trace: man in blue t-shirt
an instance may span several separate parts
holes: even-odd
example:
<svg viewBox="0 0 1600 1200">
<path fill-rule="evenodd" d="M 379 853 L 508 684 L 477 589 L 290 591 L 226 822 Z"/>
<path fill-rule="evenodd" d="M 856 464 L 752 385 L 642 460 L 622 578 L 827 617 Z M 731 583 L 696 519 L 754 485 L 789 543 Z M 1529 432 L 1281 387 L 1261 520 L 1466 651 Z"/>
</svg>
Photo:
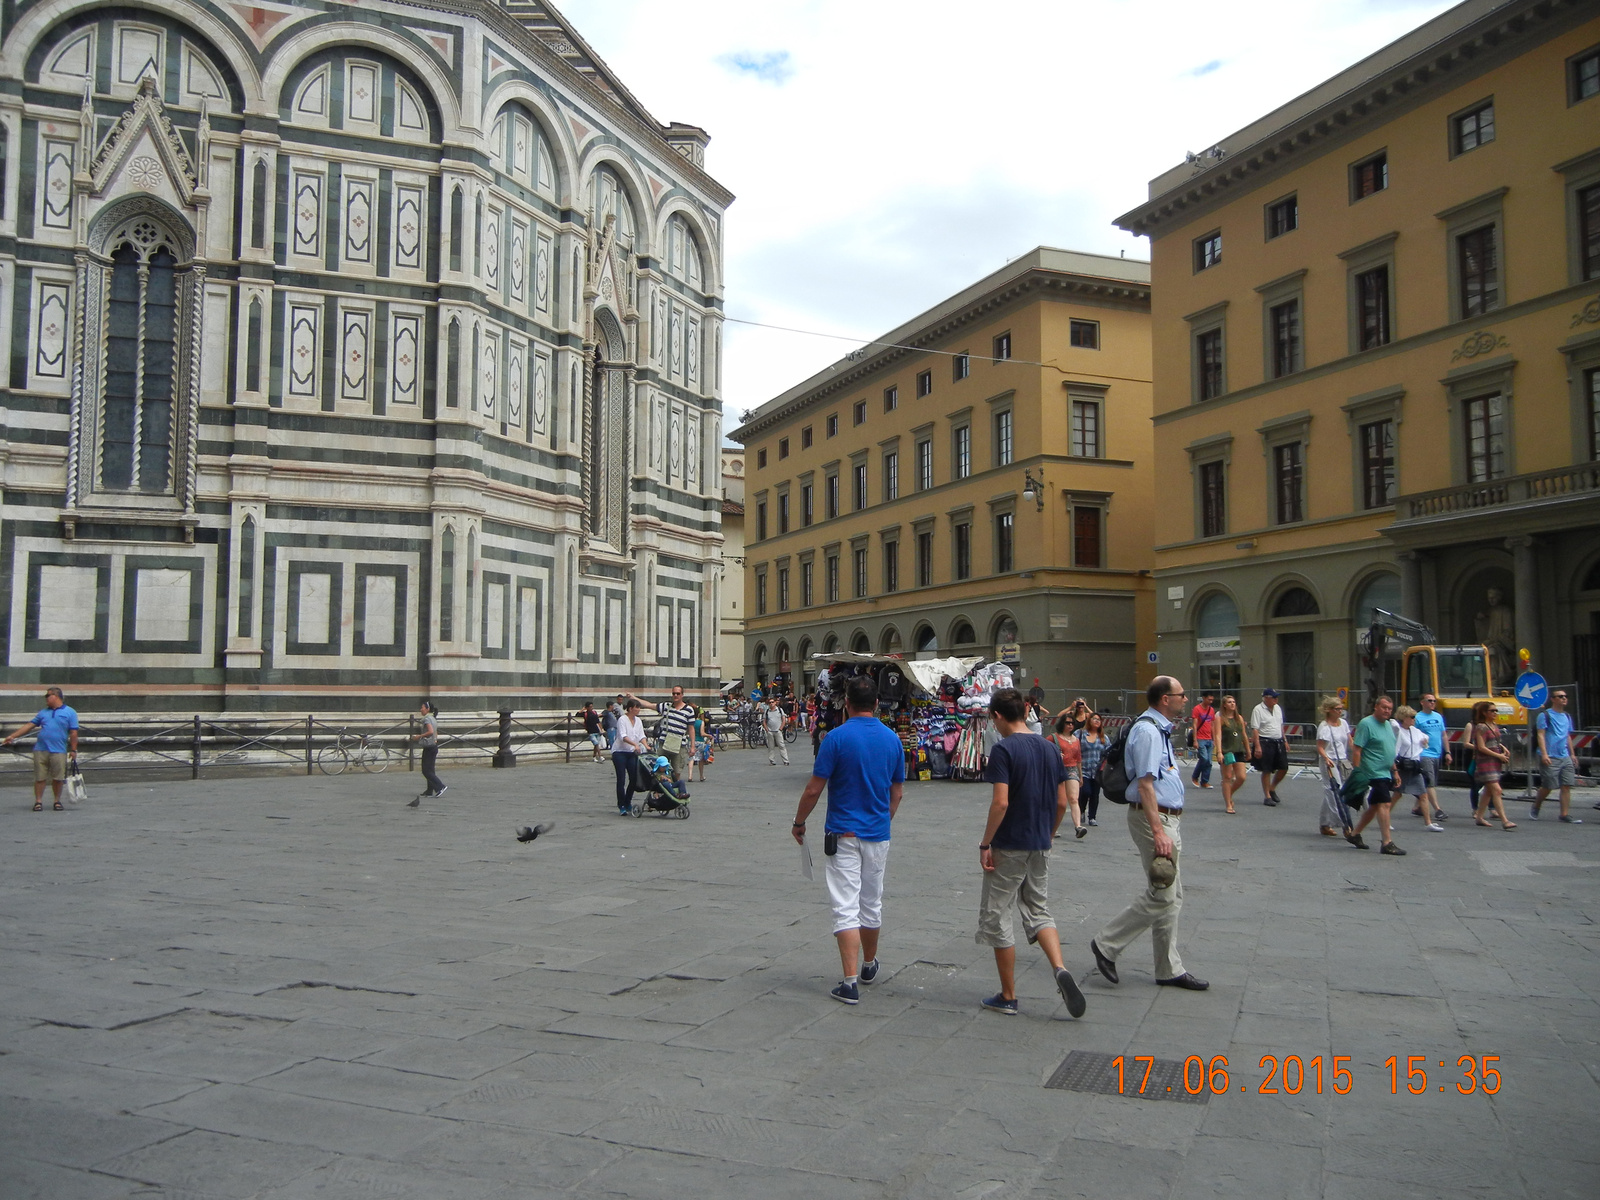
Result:
<svg viewBox="0 0 1600 1200">
<path fill-rule="evenodd" d="M 1574 724 L 1566 710 L 1568 699 L 1566 692 L 1557 690 L 1551 694 L 1549 707 L 1537 715 L 1536 727 L 1541 773 L 1541 784 L 1529 816 L 1538 820 L 1542 804 L 1552 790 L 1559 789 L 1560 819 L 1563 823 L 1581 823 L 1580 819 L 1573 818 L 1569 811 L 1572 787 L 1576 779 L 1576 764 L 1571 752 L 1570 739 Z"/>
<path fill-rule="evenodd" d="M 988 759 L 984 778 L 993 785 L 991 806 L 979 853 L 983 876 L 976 941 L 993 948 L 1002 991 L 980 1002 L 986 1009 L 1013 1016 L 1020 1010 L 1015 991 L 1015 947 L 1010 910 L 1017 907 L 1029 942 L 1038 944 L 1052 967 L 1056 983 L 1072 1017 L 1081 1017 L 1086 1009 L 1085 998 L 1063 963 L 1058 932 L 1047 906 L 1048 862 L 1053 839 L 1069 806 L 1066 772 L 1058 745 L 1026 730 L 1027 704 L 1015 688 L 1003 688 L 992 694 L 990 708 L 1001 737 Z M 1086 835 L 1076 796 L 1069 800 L 1078 837 Z"/>
<path fill-rule="evenodd" d="M 900 804 L 905 776 L 903 747 L 897 735 L 876 718 L 878 688 L 869 676 L 851 678 L 845 691 L 848 718 L 823 739 L 809 780 L 801 796 L 792 831 L 796 843 L 804 843 L 807 818 L 827 787 L 825 873 L 844 978 L 829 994 L 845 1004 L 859 1003 L 858 983 L 871 983 L 878 974 L 877 952 L 881 922 L 884 875 L 889 846 L 891 820 Z"/>
<path fill-rule="evenodd" d="M 1437 793 L 1437 781 L 1444 749 L 1445 719 L 1438 709 L 1436 696 L 1430 692 L 1421 696 L 1421 708 L 1414 720 L 1414 727 L 1429 739 L 1420 756 L 1426 797 L 1421 797 L 1412 811 L 1414 816 L 1428 817 L 1430 811 L 1439 819 L 1446 819 L 1448 815 L 1439 804 Z"/>
<path fill-rule="evenodd" d="M 62 811 L 61 795 L 69 756 L 76 758 L 79 723 L 76 711 L 65 704 L 60 688 L 52 687 L 47 690 L 44 708 L 29 722 L 11 733 L 0 744 L 9 745 L 17 738 L 37 731 L 33 752 L 35 801 L 32 811 L 41 811 L 44 785 L 47 780 L 52 784 L 55 810 Z"/>
</svg>

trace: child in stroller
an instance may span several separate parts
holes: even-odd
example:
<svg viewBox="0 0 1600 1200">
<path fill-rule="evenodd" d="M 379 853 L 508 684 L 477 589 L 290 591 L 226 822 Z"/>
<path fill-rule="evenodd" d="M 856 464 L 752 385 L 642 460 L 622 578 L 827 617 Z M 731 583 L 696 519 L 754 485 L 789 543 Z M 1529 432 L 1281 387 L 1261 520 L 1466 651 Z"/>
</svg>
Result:
<svg viewBox="0 0 1600 1200">
<path fill-rule="evenodd" d="M 634 804 L 632 814 L 636 817 L 642 817 L 648 812 L 676 819 L 687 819 L 690 815 L 689 799 L 690 795 L 685 782 L 674 776 L 670 760 L 663 754 L 651 759 L 642 755 L 639 761 L 642 789 L 648 793 L 644 804 Z"/>
</svg>

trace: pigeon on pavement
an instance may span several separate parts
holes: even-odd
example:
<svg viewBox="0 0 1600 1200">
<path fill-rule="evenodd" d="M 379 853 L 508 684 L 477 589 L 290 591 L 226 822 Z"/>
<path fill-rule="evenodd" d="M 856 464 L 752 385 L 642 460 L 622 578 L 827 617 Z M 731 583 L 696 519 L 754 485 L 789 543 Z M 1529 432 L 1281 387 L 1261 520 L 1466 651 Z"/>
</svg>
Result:
<svg viewBox="0 0 1600 1200">
<path fill-rule="evenodd" d="M 518 830 L 516 835 L 519 842 L 530 842 L 553 829 L 553 823 L 544 823 L 529 827 L 523 827 Z"/>
</svg>

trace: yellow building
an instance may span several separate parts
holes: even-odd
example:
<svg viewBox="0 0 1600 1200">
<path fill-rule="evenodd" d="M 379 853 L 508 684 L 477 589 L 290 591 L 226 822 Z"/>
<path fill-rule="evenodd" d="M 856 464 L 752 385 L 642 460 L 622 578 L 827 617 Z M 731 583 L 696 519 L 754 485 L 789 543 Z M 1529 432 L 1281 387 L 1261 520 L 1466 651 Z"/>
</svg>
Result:
<svg viewBox="0 0 1600 1200">
<path fill-rule="evenodd" d="M 1151 535 L 1150 357 L 1148 263 L 1040 247 L 758 408 L 730 436 L 746 446 L 746 675 L 763 682 L 790 671 L 800 675 L 811 652 L 845 649 L 927 656 L 958 651 L 1017 661 L 1023 676 L 1055 689 L 1133 687 L 1154 648 Z"/>
<path fill-rule="evenodd" d="M 1296 689 L 1291 715 L 1308 715 L 1310 693 L 1362 681 L 1355 640 L 1375 605 L 1429 622 L 1443 641 L 1488 642 L 1503 684 L 1521 646 L 1553 681 L 1581 678 L 1600 702 L 1600 468 L 1600 12 L 1594 4 L 1479 0 L 1462 4 L 1150 183 L 1150 198 L 1116 223 L 1152 239 L 1158 615 L 1162 661 L 1211 686 Z"/>
</svg>

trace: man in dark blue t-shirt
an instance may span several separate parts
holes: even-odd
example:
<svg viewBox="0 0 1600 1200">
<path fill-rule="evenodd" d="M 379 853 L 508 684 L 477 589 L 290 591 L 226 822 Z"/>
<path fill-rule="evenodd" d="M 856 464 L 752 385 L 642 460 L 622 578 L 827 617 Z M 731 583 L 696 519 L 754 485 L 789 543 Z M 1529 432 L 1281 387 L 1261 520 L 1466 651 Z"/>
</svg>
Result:
<svg viewBox="0 0 1600 1200">
<path fill-rule="evenodd" d="M 1052 966 L 1058 990 L 1074 1018 L 1084 1015 L 1087 1001 L 1063 962 L 1058 933 L 1047 906 L 1047 869 L 1053 838 L 1069 806 L 1066 772 L 1059 747 L 1044 737 L 1026 732 L 1026 704 L 1019 691 L 1009 687 L 993 693 L 990 707 L 1001 738 L 989 757 L 984 778 L 994 786 L 991 807 L 979 854 L 983 875 L 977 941 L 993 948 L 1002 991 L 982 1001 L 983 1007 L 1012 1016 L 1020 1010 L 1015 991 L 1015 948 L 1010 909 L 1018 908 L 1029 943 L 1037 943 Z M 1078 837 L 1086 833 L 1075 796 L 1069 801 Z"/>
<path fill-rule="evenodd" d="M 826 787 L 829 794 L 825 830 L 834 849 L 825 859 L 825 877 L 833 910 L 834 928 L 845 978 L 829 994 L 844 1003 L 855 1005 L 859 999 L 858 983 L 871 983 L 878 974 L 877 949 L 881 923 L 882 892 L 890 835 L 890 823 L 900 803 L 904 778 L 904 751 L 898 736 L 877 718 L 878 685 L 868 676 L 851 678 L 846 690 L 848 719 L 823 738 L 808 784 L 802 794 L 792 832 L 795 842 L 804 844 L 806 820 Z"/>
</svg>

